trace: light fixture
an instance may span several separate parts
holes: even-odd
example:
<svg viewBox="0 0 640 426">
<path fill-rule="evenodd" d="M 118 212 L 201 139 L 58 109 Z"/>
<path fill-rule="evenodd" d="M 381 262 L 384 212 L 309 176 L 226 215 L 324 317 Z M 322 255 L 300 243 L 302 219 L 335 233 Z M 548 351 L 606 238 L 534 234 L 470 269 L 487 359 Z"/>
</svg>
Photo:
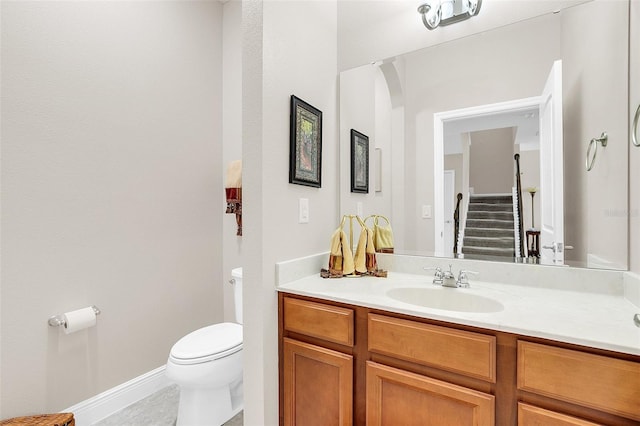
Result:
<svg viewBox="0 0 640 426">
<path fill-rule="evenodd" d="M 440 25 L 446 25 L 463 20 L 467 19 L 478 14 L 482 0 L 428 0 L 418 7 L 418 11 L 421 15 L 424 26 L 431 30 L 436 28 Z"/>
</svg>

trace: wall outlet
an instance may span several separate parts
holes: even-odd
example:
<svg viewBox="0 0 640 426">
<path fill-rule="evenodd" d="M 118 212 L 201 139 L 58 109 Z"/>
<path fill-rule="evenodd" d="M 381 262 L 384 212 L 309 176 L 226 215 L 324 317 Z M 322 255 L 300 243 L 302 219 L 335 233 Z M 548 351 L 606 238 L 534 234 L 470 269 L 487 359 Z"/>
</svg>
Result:
<svg viewBox="0 0 640 426">
<path fill-rule="evenodd" d="M 300 198 L 299 201 L 299 223 L 308 223 L 309 221 L 309 202 L 308 198 Z"/>
<path fill-rule="evenodd" d="M 427 219 L 431 219 L 432 217 L 432 210 L 431 205 L 423 205 L 422 208 L 422 218 Z"/>
</svg>

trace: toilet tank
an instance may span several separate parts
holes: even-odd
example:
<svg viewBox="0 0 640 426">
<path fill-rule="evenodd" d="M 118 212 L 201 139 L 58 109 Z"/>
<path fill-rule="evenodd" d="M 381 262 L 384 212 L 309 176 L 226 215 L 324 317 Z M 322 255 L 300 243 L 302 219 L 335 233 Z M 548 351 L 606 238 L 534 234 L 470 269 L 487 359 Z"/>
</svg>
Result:
<svg viewBox="0 0 640 426">
<path fill-rule="evenodd" d="M 238 324 L 243 324 L 242 287 L 242 268 L 243 267 L 232 269 L 232 281 L 234 292 L 235 319 Z"/>
</svg>

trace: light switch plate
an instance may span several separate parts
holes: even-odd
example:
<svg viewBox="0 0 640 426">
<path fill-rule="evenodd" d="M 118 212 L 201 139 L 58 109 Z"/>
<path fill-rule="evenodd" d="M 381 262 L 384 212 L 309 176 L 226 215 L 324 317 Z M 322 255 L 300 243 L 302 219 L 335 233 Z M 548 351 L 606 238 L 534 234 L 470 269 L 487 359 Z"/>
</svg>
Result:
<svg viewBox="0 0 640 426">
<path fill-rule="evenodd" d="M 422 208 L 422 218 L 429 219 L 432 217 L 432 212 L 431 205 L 423 205 Z"/>
<path fill-rule="evenodd" d="M 309 202 L 308 198 L 300 198 L 299 201 L 299 223 L 308 223 L 309 221 Z"/>
</svg>

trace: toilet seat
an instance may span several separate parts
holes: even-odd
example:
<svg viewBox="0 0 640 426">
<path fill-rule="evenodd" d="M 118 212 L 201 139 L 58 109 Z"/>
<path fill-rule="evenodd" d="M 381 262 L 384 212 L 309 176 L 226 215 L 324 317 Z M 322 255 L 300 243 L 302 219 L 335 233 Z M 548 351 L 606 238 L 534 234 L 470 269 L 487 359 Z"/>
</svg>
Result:
<svg viewBox="0 0 640 426">
<path fill-rule="evenodd" d="M 221 323 L 205 327 L 192 332 L 182 338 L 172 347 L 169 358 L 172 362 L 182 365 L 198 364 L 222 358 L 230 355 L 241 350 L 243 337 L 241 325 L 233 323 Z"/>
</svg>

